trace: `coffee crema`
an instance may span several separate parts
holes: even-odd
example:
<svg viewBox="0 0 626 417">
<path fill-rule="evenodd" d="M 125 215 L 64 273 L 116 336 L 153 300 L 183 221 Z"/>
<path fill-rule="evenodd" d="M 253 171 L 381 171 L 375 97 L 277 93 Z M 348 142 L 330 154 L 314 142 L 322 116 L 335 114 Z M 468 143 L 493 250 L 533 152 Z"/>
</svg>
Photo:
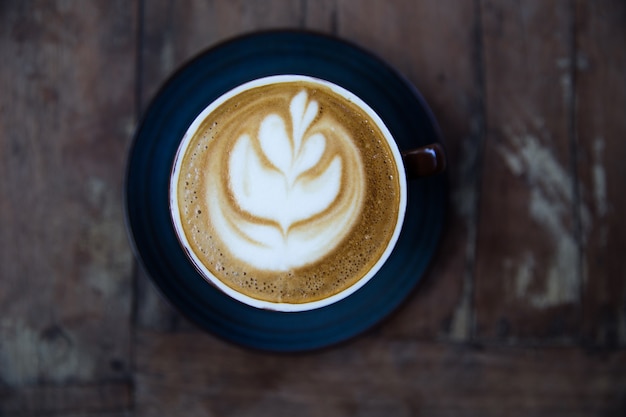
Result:
<svg viewBox="0 0 626 417">
<path fill-rule="evenodd" d="M 328 298 L 352 286 L 365 276 L 386 252 L 399 223 L 401 192 L 401 175 L 392 150 L 380 128 L 368 113 L 348 98 L 320 82 L 301 77 L 291 77 L 241 90 L 215 102 L 201 114 L 188 133 L 193 135 L 179 151 L 175 167 L 178 172 L 172 185 L 174 210 L 191 251 L 194 262 L 201 270 L 205 269 L 222 283 L 236 292 L 255 299 L 275 303 L 301 304 Z"/>
</svg>

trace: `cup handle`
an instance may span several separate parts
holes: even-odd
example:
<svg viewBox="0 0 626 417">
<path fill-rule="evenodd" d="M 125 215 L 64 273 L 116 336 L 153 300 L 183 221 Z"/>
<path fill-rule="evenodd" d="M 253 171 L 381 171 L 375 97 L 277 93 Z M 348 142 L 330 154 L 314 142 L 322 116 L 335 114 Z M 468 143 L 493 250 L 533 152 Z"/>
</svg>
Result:
<svg viewBox="0 0 626 417">
<path fill-rule="evenodd" d="M 444 171 L 447 164 L 445 152 L 443 146 L 437 142 L 417 148 L 401 152 L 408 180 L 413 179 L 426 177 L 438 174 Z"/>
</svg>

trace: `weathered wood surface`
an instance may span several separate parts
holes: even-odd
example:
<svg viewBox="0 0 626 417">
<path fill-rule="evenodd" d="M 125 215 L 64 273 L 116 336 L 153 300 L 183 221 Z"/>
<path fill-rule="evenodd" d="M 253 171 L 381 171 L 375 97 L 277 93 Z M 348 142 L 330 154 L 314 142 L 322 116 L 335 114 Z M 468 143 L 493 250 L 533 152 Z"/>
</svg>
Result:
<svg viewBox="0 0 626 417">
<path fill-rule="evenodd" d="M 587 2 L 577 1 L 576 6 L 576 69 L 576 89 L 575 120 L 577 167 L 580 182 L 578 186 L 580 195 L 578 211 L 581 218 L 581 237 L 583 280 L 583 322 L 582 337 L 586 343 L 611 347 L 626 346 L 626 263 L 624 256 L 626 245 L 626 196 L 624 185 L 626 181 L 626 165 L 623 160 L 626 155 L 626 116 L 626 5 L 622 2 Z"/>
<path fill-rule="evenodd" d="M 230 346 L 210 336 L 185 332 L 171 333 L 166 336 L 142 331 L 137 340 L 137 350 L 143 353 L 137 356 L 136 409 L 141 416 L 179 415 L 183 412 L 188 416 L 335 416 L 520 416 L 537 415 L 556 416 L 621 415 L 626 385 L 625 369 L 626 351 L 605 356 L 589 354 L 573 348 L 533 349 L 510 347 L 481 348 L 445 343 L 421 342 L 405 338 L 363 337 L 345 346 L 305 355 L 275 355 L 253 352 Z"/>
<path fill-rule="evenodd" d="M 0 170 L 0 415 L 127 416 L 397 415 L 482 416 L 496 415 L 579 416 L 626 414 L 626 236 L 624 187 L 626 166 L 626 4 L 620 0 L 495 1 L 329 0 L 213 1 L 9 1 L 0 3 Z M 306 28 L 336 35 L 365 47 L 394 65 L 421 90 L 440 122 L 449 154 L 450 205 L 447 228 L 432 266 L 410 301 L 381 325 L 353 341 L 323 351 L 300 355 L 277 355 L 247 351 L 201 332 L 171 308 L 135 263 L 124 234 L 122 190 L 125 154 L 139 113 L 173 70 L 197 53 L 230 36 L 266 28 Z"/>
<path fill-rule="evenodd" d="M 125 152 L 135 124 L 133 89 L 137 15 L 135 7 L 125 1 L 72 2 L 2 1 L 0 10 L 0 222 L 0 415 L 112 411 L 127 410 L 131 405 L 131 313 L 133 259 L 126 236 L 121 201 Z"/>
<path fill-rule="evenodd" d="M 483 1 L 481 6 L 484 53 L 486 133 L 482 169 L 481 200 L 476 265 L 476 333 L 479 338 L 504 340 L 563 341 L 576 339 L 581 321 L 582 274 L 580 258 L 580 221 L 577 217 L 577 203 L 573 121 L 574 113 L 574 9 L 571 1 L 560 1 L 529 1 L 522 4 L 512 1 Z"/>
</svg>

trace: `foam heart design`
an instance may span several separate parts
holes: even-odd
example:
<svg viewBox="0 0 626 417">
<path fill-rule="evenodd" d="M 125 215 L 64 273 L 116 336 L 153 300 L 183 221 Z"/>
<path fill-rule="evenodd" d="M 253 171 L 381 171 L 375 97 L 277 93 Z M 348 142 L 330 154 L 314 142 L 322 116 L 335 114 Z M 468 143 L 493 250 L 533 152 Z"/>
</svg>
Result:
<svg viewBox="0 0 626 417">
<path fill-rule="evenodd" d="M 226 194 L 221 194 L 218 187 L 208 189 L 207 202 L 212 222 L 219 237 L 238 259 L 263 270 L 284 271 L 302 266 L 319 259 L 337 246 L 350 229 L 362 207 L 364 191 L 361 159 L 347 132 L 333 122 L 316 119 L 319 114 L 318 102 L 309 99 L 306 91 L 301 91 L 290 100 L 288 116 L 291 120 L 272 112 L 263 117 L 257 129 L 251 129 L 239 136 L 228 152 L 227 162 L 228 176 Z M 344 170 L 351 166 L 350 186 L 347 186 Z"/>
<path fill-rule="evenodd" d="M 271 221 L 279 225 L 283 234 L 288 235 L 290 226 L 298 222 L 312 217 L 328 208 L 340 191 L 342 168 L 342 162 L 340 156 L 335 156 L 322 173 L 312 178 L 303 175 L 320 162 L 326 148 L 326 138 L 322 133 L 316 133 L 305 138 L 306 131 L 318 112 L 318 105 L 314 100 L 306 105 L 306 92 L 301 92 L 292 99 L 290 107 L 293 129 L 292 137 L 287 134 L 286 123 L 280 116 L 273 114 L 266 116 L 260 124 L 258 139 L 259 147 L 255 146 L 251 137 L 247 134 L 242 135 L 237 141 L 231 152 L 229 160 L 230 174 L 230 188 L 240 208 L 254 217 Z M 264 164 L 264 159 L 270 162 Z"/>
</svg>

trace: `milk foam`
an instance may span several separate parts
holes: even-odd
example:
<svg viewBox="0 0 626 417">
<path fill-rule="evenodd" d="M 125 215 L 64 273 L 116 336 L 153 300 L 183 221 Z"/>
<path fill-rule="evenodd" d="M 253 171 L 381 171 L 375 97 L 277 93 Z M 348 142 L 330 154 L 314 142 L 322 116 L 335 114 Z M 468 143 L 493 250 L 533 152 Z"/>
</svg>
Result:
<svg viewBox="0 0 626 417">
<path fill-rule="evenodd" d="M 317 260 L 336 247 L 357 219 L 363 202 L 364 185 L 362 161 L 347 132 L 336 128 L 332 129 L 333 138 L 341 140 L 340 153 L 327 146 L 328 140 L 323 131 L 310 132 L 316 128 L 314 120 L 318 114 L 318 102 L 308 99 L 306 92 L 301 90 L 289 103 L 289 121 L 274 113 L 268 114 L 261 122 L 256 132 L 252 130 L 239 136 L 230 152 L 227 165 L 229 199 L 219 195 L 218 187 L 207 192 L 207 202 L 212 223 L 221 239 L 235 257 L 259 269 L 271 271 L 283 271 L 305 265 Z M 356 174 L 356 183 L 342 185 L 344 166 L 350 166 Z M 347 199 L 337 202 L 342 188 L 347 192 Z M 231 212 L 230 201 L 234 202 L 238 210 Z M 327 215 L 319 222 L 321 214 Z"/>
</svg>

